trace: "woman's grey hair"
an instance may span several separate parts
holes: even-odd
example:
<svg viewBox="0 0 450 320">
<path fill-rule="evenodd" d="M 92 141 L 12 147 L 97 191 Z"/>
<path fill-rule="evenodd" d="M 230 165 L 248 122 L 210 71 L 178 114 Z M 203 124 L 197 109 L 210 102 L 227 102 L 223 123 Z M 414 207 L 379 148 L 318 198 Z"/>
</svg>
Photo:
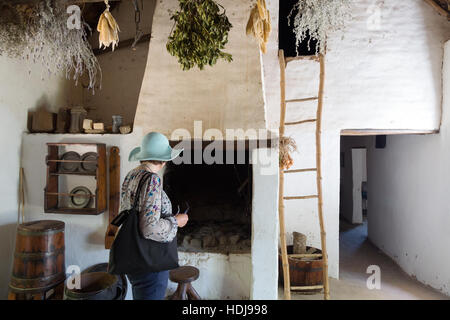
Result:
<svg viewBox="0 0 450 320">
<path fill-rule="evenodd" d="M 139 162 L 142 164 L 149 163 L 157 165 L 163 165 L 161 164 L 165 163 L 165 161 L 151 160 L 143 160 Z"/>
</svg>

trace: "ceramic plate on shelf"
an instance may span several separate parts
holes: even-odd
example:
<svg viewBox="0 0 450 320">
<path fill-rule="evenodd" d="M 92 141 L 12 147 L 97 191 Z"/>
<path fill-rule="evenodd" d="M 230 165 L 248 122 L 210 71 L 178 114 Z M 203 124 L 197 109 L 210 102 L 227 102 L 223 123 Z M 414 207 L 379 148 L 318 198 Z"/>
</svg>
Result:
<svg viewBox="0 0 450 320">
<path fill-rule="evenodd" d="M 80 166 L 80 162 L 70 162 L 71 161 L 80 161 L 81 157 L 78 153 L 73 151 L 68 151 L 70 152 L 66 152 L 62 155 L 60 160 L 69 160 L 69 162 L 62 162 L 59 163 L 59 170 L 63 172 L 77 172 Z"/>
<path fill-rule="evenodd" d="M 95 173 L 97 168 L 97 160 L 98 156 L 96 152 L 88 152 L 84 154 L 83 155 L 81 158 L 82 161 L 96 161 L 94 162 L 82 162 L 80 168 L 83 172 L 91 173 Z"/>
<path fill-rule="evenodd" d="M 80 187 L 76 187 L 69 193 L 71 194 L 70 199 L 70 203 L 72 207 L 77 208 L 84 208 L 88 207 L 91 201 L 91 198 L 92 194 L 89 189 L 83 186 L 78 186 Z"/>
</svg>

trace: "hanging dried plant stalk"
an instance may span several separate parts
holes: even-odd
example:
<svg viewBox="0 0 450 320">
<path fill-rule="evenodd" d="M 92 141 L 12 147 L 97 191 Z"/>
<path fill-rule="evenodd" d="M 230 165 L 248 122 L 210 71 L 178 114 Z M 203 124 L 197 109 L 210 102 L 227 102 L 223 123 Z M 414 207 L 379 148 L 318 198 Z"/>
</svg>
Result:
<svg viewBox="0 0 450 320">
<path fill-rule="evenodd" d="M 103 44 L 105 49 L 111 45 L 112 45 L 112 52 L 118 44 L 119 40 L 118 32 L 120 32 L 120 29 L 116 21 L 112 15 L 109 10 L 110 7 L 107 0 L 105 1 L 106 7 L 105 11 L 101 15 L 98 22 L 97 29 L 99 33 L 99 48 L 101 49 Z"/>
<path fill-rule="evenodd" d="M 88 89 L 93 89 L 101 80 L 101 70 L 98 62 L 87 39 L 90 28 L 86 23 L 82 22 L 82 27 L 78 29 L 74 28 L 68 28 L 67 22 L 68 16 L 66 12 L 66 6 L 64 1 L 46 0 L 33 5 L 14 5 L 1 3 L 0 8 L 0 55 L 27 60 L 43 65 L 49 74 L 60 74 L 62 70 L 68 78 L 72 78 L 77 83 L 82 74 L 87 74 L 89 78 Z"/>
<path fill-rule="evenodd" d="M 313 39 L 317 40 L 317 44 L 315 50 L 316 54 L 320 53 L 324 53 L 327 35 L 343 28 L 345 24 L 345 22 L 351 18 L 351 8 L 349 0 L 299 0 L 292 9 L 288 17 L 288 24 L 291 25 L 293 13 L 297 10 L 297 12 L 293 18 L 293 28 L 296 38 L 296 49 L 297 55 L 299 55 L 298 48 L 299 44 L 305 40 L 309 35 L 308 48 L 310 51 L 310 40 Z"/>
<path fill-rule="evenodd" d="M 250 17 L 247 24 L 246 29 L 246 34 L 248 35 L 252 34 L 258 41 L 262 52 L 266 54 L 266 47 L 271 31 L 271 27 L 270 14 L 266 7 L 265 0 L 257 0 L 257 2 L 251 11 Z"/>
<path fill-rule="evenodd" d="M 280 138 L 279 153 L 279 164 L 282 169 L 285 170 L 289 169 L 293 164 L 293 160 L 290 154 L 297 151 L 297 146 L 295 140 L 290 137 L 289 137 L 284 136 Z"/>
</svg>

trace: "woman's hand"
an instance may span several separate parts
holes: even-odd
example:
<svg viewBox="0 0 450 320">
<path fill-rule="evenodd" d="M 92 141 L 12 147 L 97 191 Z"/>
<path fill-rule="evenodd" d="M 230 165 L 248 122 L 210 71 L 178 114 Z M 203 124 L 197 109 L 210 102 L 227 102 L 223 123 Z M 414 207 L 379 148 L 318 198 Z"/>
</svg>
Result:
<svg viewBox="0 0 450 320">
<path fill-rule="evenodd" d="M 177 214 L 175 217 L 177 221 L 178 225 L 178 227 L 182 228 L 183 227 L 187 224 L 188 220 L 189 219 L 187 214 Z"/>
</svg>

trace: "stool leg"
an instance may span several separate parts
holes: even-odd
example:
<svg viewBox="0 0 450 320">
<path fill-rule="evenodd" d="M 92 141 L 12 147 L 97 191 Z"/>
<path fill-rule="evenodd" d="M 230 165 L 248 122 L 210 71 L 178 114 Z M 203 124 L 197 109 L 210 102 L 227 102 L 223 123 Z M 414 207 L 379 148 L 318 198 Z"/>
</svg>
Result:
<svg viewBox="0 0 450 320">
<path fill-rule="evenodd" d="M 187 293 L 186 295 L 187 284 L 185 283 L 179 283 L 177 288 L 175 292 L 170 298 L 170 300 L 187 300 Z"/>
<path fill-rule="evenodd" d="M 186 291 L 189 300 L 201 300 L 201 298 L 194 288 L 190 282 L 187 287 L 187 293 Z"/>
</svg>

